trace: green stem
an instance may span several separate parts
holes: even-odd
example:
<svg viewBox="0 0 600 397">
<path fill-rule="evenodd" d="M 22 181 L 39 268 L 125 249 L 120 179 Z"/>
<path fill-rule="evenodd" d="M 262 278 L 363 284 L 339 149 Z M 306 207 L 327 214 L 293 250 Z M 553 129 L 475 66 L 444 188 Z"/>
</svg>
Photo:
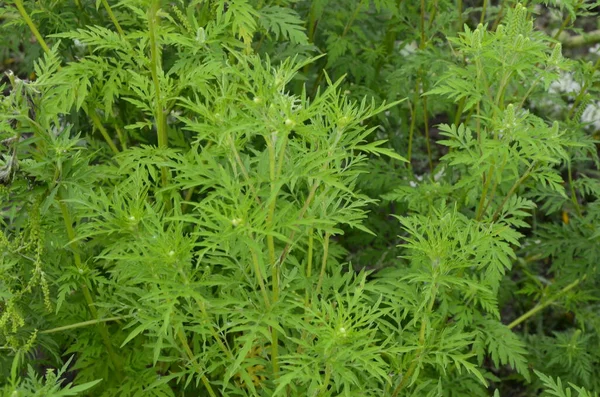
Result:
<svg viewBox="0 0 600 397">
<path fill-rule="evenodd" d="M 567 26 L 571 21 L 571 15 L 568 15 L 564 22 L 562 24 L 558 31 L 557 31 L 553 37 L 554 40 L 558 40 L 562 33 L 566 28 Z M 576 3 L 573 11 L 576 13 L 578 11 L 579 7 L 584 0 L 580 0 L 580 1 Z"/>
<path fill-rule="evenodd" d="M 565 287 L 556 295 L 552 298 L 543 303 L 539 303 L 534 307 L 509 324 L 507 327 L 511 329 L 515 327 L 545 308 L 553 303 L 566 293 L 577 286 L 585 277 L 585 275 L 582 279 L 578 279 L 573 282 Z"/>
<path fill-rule="evenodd" d="M 264 282 L 264 279 L 260 267 L 257 255 L 253 248 L 250 249 L 254 271 L 256 277 L 259 284 L 265 305 L 269 309 L 270 307 L 270 303 Z"/>
<path fill-rule="evenodd" d="M 110 137 L 108 133 L 102 124 L 101 120 L 100 119 L 96 113 L 94 109 L 90 109 L 89 113 L 88 113 L 94 124 L 94 125 L 100 132 L 109 146 L 116 155 L 120 152 Z"/>
<path fill-rule="evenodd" d="M 332 372 L 330 364 L 326 364 L 325 372 L 325 376 L 322 387 L 322 394 L 320 395 L 325 395 L 328 393 L 326 393 L 328 388 L 331 376 L 331 372 Z"/>
<path fill-rule="evenodd" d="M 494 31 L 498 28 L 497 27 L 502 19 L 504 11 L 506 1 L 504 0 L 502 0 L 498 14 L 496 17 L 492 26 L 492 31 Z"/>
<path fill-rule="evenodd" d="M 249 188 L 254 196 L 256 201 L 258 205 L 261 205 L 261 201 L 255 188 L 251 181 L 247 170 L 242 160 L 236 147 L 232 136 L 230 136 L 230 147 L 233 153 L 235 161 L 240 168 L 241 172 L 244 177 Z"/>
<path fill-rule="evenodd" d="M 592 69 L 590 73 L 591 73 L 591 77 L 585 81 L 583 85 L 572 106 L 568 116 L 569 120 L 572 118 L 579 104 L 586 94 L 591 81 L 593 81 L 593 76 L 596 71 L 600 66 L 600 57 L 594 64 Z"/>
<path fill-rule="evenodd" d="M 75 265 L 82 274 L 85 271 L 77 245 L 74 241 L 76 240 L 76 235 L 73 227 L 73 223 L 68 209 L 65 203 L 62 199 L 59 192 L 58 198 L 58 202 L 63 218 L 69 241 L 73 242 L 72 247 Z M 102 339 L 110 359 L 112 362 L 119 379 L 122 379 L 122 366 L 121 362 L 113 349 L 107 329 L 101 321 L 97 324 Z M 91 315 L 96 322 L 100 319 L 90 290 L 86 284 L 82 282 L 81 289 Z"/>
<path fill-rule="evenodd" d="M 201 380 L 206 388 L 211 397 L 217 397 L 217 396 L 211 386 L 209 381 L 204 373 L 202 366 L 197 362 L 191 349 L 187 341 L 187 339 L 181 327 L 177 332 L 177 336 L 183 347 L 189 360 L 193 363 L 196 368 L 196 370 L 201 376 Z"/>
<path fill-rule="evenodd" d="M 321 269 L 317 286 L 315 292 L 316 295 L 318 295 L 322 286 L 323 283 L 326 270 L 326 266 L 328 257 L 329 245 L 330 234 L 327 231 L 325 234 L 323 248 L 323 255 L 322 260 Z"/>
<path fill-rule="evenodd" d="M 426 146 L 428 157 L 428 161 L 431 174 L 433 175 L 434 168 L 433 163 L 433 159 L 430 138 L 428 121 L 427 100 L 427 96 L 423 96 L 422 100 L 424 116 L 424 128 L 425 132 Z"/>
<path fill-rule="evenodd" d="M 462 13 L 463 15 L 463 0 L 457 0 L 457 21 L 458 25 L 457 28 L 457 32 L 461 32 L 463 28 Z"/>
<path fill-rule="evenodd" d="M 513 185 L 506 196 L 504 198 L 502 202 L 498 208 L 497 208 L 492 217 L 492 220 L 495 222 L 498 218 L 500 214 L 502 209 L 506 203 L 512 196 L 518 187 L 528 178 L 535 167 L 535 161 L 528 169 Z"/>
<path fill-rule="evenodd" d="M 117 316 L 119 317 L 114 317 L 98 319 L 90 320 L 82 322 L 72 324 L 60 327 L 45 330 L 38 332 L 41 334 L 47 334 L 64 331 L 96 324 L 108 322 L 118 321 L 132 316 Z"/>
<path fill-rule="evenodd" d="M 114 126 L 118 136 L 119 140 L 120 143 L 123 150 L 127 150 L 127 143 L 124 135 L 121 129 L 118 124 L 115 124 Z"/>
<path fill-rule="evenodd" d="M 492 178 L 492 173 L 493 165 L 492 163 L 492 167 L 489 171 L 487 177 L 486 177 L 485 173 L 483 177 L 484 179 L 484 185 L 476 214 L 476 220 L 478 221 L 480 220 L 483 213 L 485 203 L 489 188 Z"/>
<path fill-rule="evenodd" d="M 313 253 L 314 245 L 314 236 L 313 229 L 311 226 L 308 233 L 309 235 L 307 253 L 307 260 L 306 275 L 306 279 L 309 280 L 312 276 Z M 309 294 L 308 293 L 308 287 L 305 293 L 305 301 L 307 305 L 309 300 L 308 298 Z"/>
<path fill-rule="evenodd" d="M 542 76 L 539 76 L 530 86 L 528 90 L 525 94 L 520 102 L 519 107 L 520 108 L 522 108 L 523 107 L 525 102 L 529 96 L 530 96 L 533 91 L 533 90 L 541 80 Z"/>
<path fill-rule="evenodd" d="M 320 3 L 318 2 L 312 2 L 310 8 L 309 12 L 308 25 L 308 39 L 309 43 L 314 43 L 314 38 L 318 22 L 317 16 L 316 13 L 316 6 Z"/>
<path fill-rule="evenodd" d="M 434 281 L 433 290 L 430 302 L 428 303 L 427 312 L 423 314 L 419 334 L 419 348 L 416 352 L 414 359 L 413 359 L 409 368 L 402 378 L 400 383 L 392 393 L 392 397 L 397 397 L 399 393 L 403 388 L 414 372 L 417 366 L 418 360 L 423 353 L 425 346 L 425 334 L 427 322 L 428 318 L 432 311 L 435 301 L 437 293 L 437 288 Z"/>
<path fill-rule="evenodd" d="M 582 212 L 580 206 L 578 202 L 576 193 L 575 188 L 573 182 L 573 177 L 571 165 L 571 161 L 567 162 L 568 174 L 568 180 L 570 188 L 571 194 L 571 199 L 577 213 L 580 217 L 582 216 Z"/>
<path fill-rule="evenodd" d="M 488 1 L 486 0 L 483 1 L 482 11 L 480 19 L 480 23 L 482 24 L 484 23 L 486 14 Z"/>
<path fill-rule="evenodd" d="M 158 147 L 165 150 L 168 146 L 168 137 L 167 133 L 166 122 L 161 94 L 159 75 L 159 71 L 161 68 L 160 59 L 160 49 L 156 37 L 156 33 L 158 21 L 158 14 L 160 2 L 155 0 L 150 8 L 148 12 L 148 23 L 151 57 L 150 69 L 152 77 L 155 93 L 155 106 L 154 111 L 157 131 Z M 167 170 L 165 166 L 161 168 L 162 184 L 164 188 L 167 184 Z"/>
<path fill-rule="evenodd" d="M 432 6 L 433 10 L 431 13 L 430 20 L 428 25 L 428 29 L 431 30 L 432 27 L 437 15 L 438 8 L 439 8 L 438 4 L 438 0 L 435 0 Z"/>
<path fill-rule="evenodd" d="M 315 181 L 312 186 L 308 196 L 306 199 L 298 217 L 298 222 L 302 219 L 314 197 L 314 196 L 319 185 L 319 183 Z M 288 239 L 289 241 L 284 248 L 279 258 L 278 263 L 281 264 L 285 261 L 285 259 L 291 248 L 291 244 L 295 236 L 295 230 L 293 230 L 290 235 Z"/>
<path fill-rule="evenodd" d="M 429 135 L 428 115 L 427 106 L 427 96 L 422 97 L 423 115 L 423 119 L 427 153 L 428 153 L 428 161 L 431 173 L 433 174 L 433 164 L 430 140 Z M 425 36 L 425 13 L 426 9 L 425 0 L 421 0 L 420 19 L 420 45 L 419 45 L 421 52 L 425 49 L 427 44 Z M 419 73 L 419 78 L 420 84 L 417 85 L 419 90 L 422 84 L 423 87 L 423 91 L 426 91 L 425 86 L 425 79 L 423 79 L 423 70 L 424 69 L 420 68 Z"/>
<path fill-rule="evenodd" d="M 567 34 L 566 37 L 559 37 L 564 48 L 571 48 L 594 44 L 600 42 L 600 30 L 593 30 L 595 31 L 586 32 L 581 35 L 571 36 Z"/>
<path fill-rule="evenodd" d="M 274 239 L 272 232 L 277 200 L 278 191 L 277 184 L 283 165 L 287 141 L 287 136 L 279 139 L 283 139 L 280 149 L 279 158 L 276 157 L 276 147 L 277 143 L 276 139 L 266 138 L 269 156 L 270 185 L 271 191 L 271 200 L 266 222 L 269 233 L 267 237 L 267 243 L 272 275 L 272 304 L 276 304 L 279 298 L 280 261 L 276 260 Z M 274 376 L 277 380 L 279 374 L 278 353 L 278 331 L 273 327 L 271 331 L 272 343 L 272 352 L 271 356 Z"/>
<path fill-rule="evenodd" d="M 351 17 L 346 24 L 341 37 L 345 37 L 353 23 L 358 16 L 365 0 L 361 0 L 355 9 Z"/>
<path fill-rule="evenodd" d="M 557 41 L 567 26 L 571 21 L 571 17 L 569 14 L 566 19 L 563 22 L 560 27 L 557 31 L 553 37 L 554 40 Z"/>
<path fill-rule="evenodd" d="M 425 0 L 421 0 L 420 5 L 420 48 L 424 50 L 425 42 L 425 9 L 426 5 L 425 4 Z"/>
<path fill-rule="evenodd" d="M 499 181 L 496 179 L 491 190 L 491 194 L 488 195 L 488 199 L 486 204 L 481 213 L 482 216 L 486 213 L 488 208 L 493 201 L 495 197 L 496 189 L 497 191 L 498 183 Z M 502 175 L 506 165 L 506 159 L 505 157 L 501 167 L 500 168 L 499 172 L 497 172 L 498 175 Z"/>
<path fill-rule="evenodd" d="M 504 108 L 504 94 L 509 82 L 509 80 L 513 72 L 509 72 L 507 75 L 503 75 L 494 102 L 496 105 L 493 116 L 497 115 L 496 114 L 497 109 L 503 110 Z"/>
<path fill-rule="evenodd" d="M 23 0 L 15 0 L 15 4 L 19 12 L 43 49 L 47 55 L 51 54 L 51 51 L 43 38 L 38 30 L 36 26 L 25 9 L 23 5 Z"/>
<path fill-rule="evenodd" d="M 108 0 L 102 0 L 102 3 L 109 16 L 109 17 L 115 26 L 118 32 L 121 36 L 125 36 L 124 32 L 121 27 L 112 10 L 110 6 L 107 1 Z"/>
<path fill-rule="evenodd" d="M 416 123 L 416 107 L 419 97 L 420 77 L 418 77 L 415 86 L 413 103 L 410 105 L 411 121 L 409 131 L 409 137 L 407 157 L 408 161 L 408 167 L 412 169 L 412 162 L 411 164 L 412 156 L 412 150 L 414 134 Z"/>
<path fill-rule="evenodd" d="M 457 106 L 457 108 L 454 119 L 454 125 L 458 127 L 460 123 L 460 118 L 461 118 L 465 103 L 466 99 L 466 97 L 462 97 L 459 102 Z"/>
<path fill-rule="evenodd" d="M 226 347 L 221 338 L 215 329 L 214 324 L 209 316 L 204 303 L 196 297 L 193 297 L 201 313 L 210 325 L 209 327 L 212 335 L 215 340 L 225 354 L 231 359 L 233 359 L 233 356 L 229 349 Z M 184 285 L 190 285 L 189 279 L 185 273 L 180 269 L 179 273 L 182 279 Z"/>
</svg>

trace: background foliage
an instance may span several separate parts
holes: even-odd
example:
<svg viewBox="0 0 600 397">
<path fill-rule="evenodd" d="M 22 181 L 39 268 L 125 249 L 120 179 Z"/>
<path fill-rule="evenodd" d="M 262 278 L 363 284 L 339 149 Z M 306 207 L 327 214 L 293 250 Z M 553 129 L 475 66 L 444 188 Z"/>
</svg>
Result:
<svg viewBox="0 0 600 397">
<path fill-rule="evenodd" d="M 598 136 L 600 130 L 598 2 L 588 0 L 536 1 L 398 0 L 296 1 L 280 0 L 190 1 L 130 0 L 119 2 L 9 0 L 0 3 L 0 42 L 3 94 L 0 104 L 2 231 L 0 235 L 0 388 L 6 396 L 177 396 L 181 395 L 234 396 L 595 396 L 600 388 L 600 317 L 598 313 L 600 226 Z"/>
</svg>

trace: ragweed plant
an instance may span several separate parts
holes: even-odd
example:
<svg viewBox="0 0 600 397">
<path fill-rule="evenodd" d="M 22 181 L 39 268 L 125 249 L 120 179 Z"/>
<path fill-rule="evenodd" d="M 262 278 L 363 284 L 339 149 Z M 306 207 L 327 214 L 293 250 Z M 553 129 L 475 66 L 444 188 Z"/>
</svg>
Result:
<svg viewBox="0 0 600 397">
<path fill-rule="evenodd" d="M 597 64 L 578 64 L 564 56 L 562 44 L 533 26 L 532 8 L 515 2 L 385 1 L 351 1 L 348 8 L 324 1 L 200 1 L 167 3 L 157 0 L 39 3 L 14 0 L 0 14 L 7 66 L 0 105 L 2 228 L 0 248 L 0 384 L 5 395 L 178 396 L 357 396 L 572 395 L 591 396 L 598 387 L 597 257 L 598 215 L 597 150 L 591 117 Z M 566 16 L 556 38 L 592 8 L 572 1 L 563 3 Z M 28 37 L 21 48 L 15 34 Z"/>
</svg>

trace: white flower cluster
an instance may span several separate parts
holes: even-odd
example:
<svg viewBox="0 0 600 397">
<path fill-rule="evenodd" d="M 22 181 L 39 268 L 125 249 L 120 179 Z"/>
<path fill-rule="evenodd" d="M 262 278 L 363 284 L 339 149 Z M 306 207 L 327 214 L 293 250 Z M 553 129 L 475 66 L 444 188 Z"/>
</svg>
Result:
<svg viewBox="0 0 600 397">
<path fill-rule="evenodd" d="M 600 130 L 600 101 L 596 101 L 588 105 L 582 114 L 581 118 L 581 122 L 589 125 L 589 127 L 593 127 L 596 129 Z"/>
<path fill-rule="evenodd" d="M 552 82 L 549 87 L 548 92 L 552 94 L 556 94 L 567 93 L 565 94 L 577 93 L 581 90 L 581 86 L 578 82 L 573 79 L 573 73 L 563 73 L 558 80 Z"/>
</svg>

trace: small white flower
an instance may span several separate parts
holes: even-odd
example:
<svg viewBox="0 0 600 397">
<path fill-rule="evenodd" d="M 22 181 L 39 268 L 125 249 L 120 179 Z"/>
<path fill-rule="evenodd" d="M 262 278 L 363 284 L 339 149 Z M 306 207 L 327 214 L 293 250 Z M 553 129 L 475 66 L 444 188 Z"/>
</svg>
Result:
<svg viewBox="0 0 600 397">
<path fill-rule="evenodd" d="M 410 181 L 409 184 L 412 188 L 416 188 L 418 185 L 416 182 L 412 181 Z"/>
<path fill-rule="evenodd" d="M 589 53 L 595 55 L 600 56 L 600 43 L 599 43 L 594 46 L 590 48 L 589 49 Z"/>
</svg>

